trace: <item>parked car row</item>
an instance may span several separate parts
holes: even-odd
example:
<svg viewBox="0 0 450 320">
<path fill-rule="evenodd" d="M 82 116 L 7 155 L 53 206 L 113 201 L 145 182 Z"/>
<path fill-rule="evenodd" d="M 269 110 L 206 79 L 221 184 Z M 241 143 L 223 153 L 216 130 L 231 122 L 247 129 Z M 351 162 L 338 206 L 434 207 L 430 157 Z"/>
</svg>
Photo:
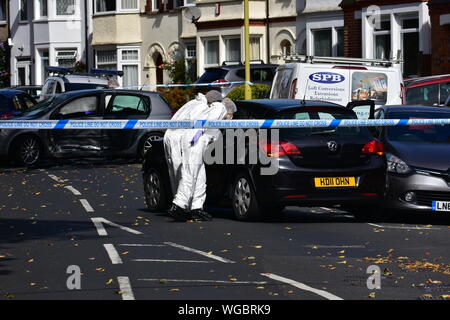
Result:
<svg viewBox="0 0 450 320">
<path fill-rule="evenodd" d="M 265 164 L 207 164 L 208 200 L 210 204 L 225 204 L 232 207 L 235 217 L 240 220 L 251 220 L 267 214 L 278 214 L 286 206 L 338 206 L 362 218 L 379 218 L 393 210 L 424 211 L 450 211 L 450 165 L 448 161 L 450 138 L 450 126 L 410 126 L 381 128 L 374 132 L 362 127 L 328 129 L 316 128 L 280 129 L 280 138 L 275 155 L 271 150 L 275 149 L 271 142 L 257 145 L 260 151 L 275 159 L 280 169 L 273 175 L 263 175 L 260 170 Z M 419 106 L 382 106 L 375 111 L 375 103 L 351 104 L 347 107 L 325 102 L 285 99 L 265 100 L 238 101 L 236 119 L 357 119 L 356 108 L 367 107 L 373 109 L 367 114 L 375 114 L 376 118 L 412 119 L 417 118 L 450 118 L 450 109 Z M 156 212 L 167 209 L 173 197 L 162 142 L 156 142 L 146 155 L 143 164 L 144 189 L 148 208 Z M 232 150 L 225 146 L 224 158 L 228 151 L 236 154 L 237 150 Z"/>
</svg>

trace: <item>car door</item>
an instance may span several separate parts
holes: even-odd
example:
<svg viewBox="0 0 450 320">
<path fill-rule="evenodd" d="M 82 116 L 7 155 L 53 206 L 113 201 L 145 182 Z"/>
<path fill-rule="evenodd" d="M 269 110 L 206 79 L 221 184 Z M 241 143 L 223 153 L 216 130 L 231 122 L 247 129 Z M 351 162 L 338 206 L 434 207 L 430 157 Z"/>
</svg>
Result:
<svg viewBox="0 0 450 320">
<path fill-rule="evenodd" d="M 67 129 L 63 130 L 51 130 L 49 133 L 49 139 L 50 145 L 55 153 L 62 156 L 91 156 L 96 157 L 102 155 L 103 143 L 103 134 L 101 129 L 85 129 L 81 130 Z M 52 113 L 50 117 L 51 120 L 99 120 L 103 119 L 102 93 L 91 93 L 79 96 L 76 96 L 65 102 Z"/>
<path fill-rule="evenodd" d="M 113 93 L 105 95 L 105 110 L 104 119 L 113 120 L 143 120 L 148 118 L 151 112 L 151 99 L 146 95 L 135 93 Z M 126 129 L 122 130 L 104 130 L 105 140 L 105 151 L 109 154 L 119 154 L 127 152 L 140 136 L 139 130 L 131 129 Z"/>
<path fill-rule="evenodd" d="M 363 100 L 359 101 L 353 101 L 348 103 L 346 107 L 349 109 L 354 111 L 360 121 L 361 120 L 374 119 L 375 115 L 375 101 L 371 100 Z"/>
</svg>

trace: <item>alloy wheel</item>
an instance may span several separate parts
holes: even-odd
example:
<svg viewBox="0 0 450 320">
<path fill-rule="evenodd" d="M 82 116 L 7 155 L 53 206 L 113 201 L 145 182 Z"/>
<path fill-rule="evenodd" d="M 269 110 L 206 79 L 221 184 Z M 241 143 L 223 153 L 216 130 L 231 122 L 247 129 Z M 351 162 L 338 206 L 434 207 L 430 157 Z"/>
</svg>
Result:
<svg viewBox="0 0 450 320">
<path fill-rule="evenodd" d="M 157 173 L 153 172 L 151 172 L 148 177 L 147 184 L 147 195 L 149 203 L 151 207 L 155 208 L 159 205 L 161 197 L 161 182 L 159 177 Z"/>
<path fill-rule="evenodd" d="M 235 185 L 234 192 L 234 205 L 237 210 L 238 214 L 241 216 L 245 216 L 247 213 L 250 206 L 251 200 L 251 193 L 250 186 L 248 182 L 245 178 L 240 178 Z"/>
<path fill-rule="evenodd" d="M 40 147 L 39 143 L 37 139 L 33 137 L 26 137 L 22 142 L 20 145 L 20 158 L 24 164 L 29 165 L 36 163 L 38 161 L 40 154 Z"/>
</svg>

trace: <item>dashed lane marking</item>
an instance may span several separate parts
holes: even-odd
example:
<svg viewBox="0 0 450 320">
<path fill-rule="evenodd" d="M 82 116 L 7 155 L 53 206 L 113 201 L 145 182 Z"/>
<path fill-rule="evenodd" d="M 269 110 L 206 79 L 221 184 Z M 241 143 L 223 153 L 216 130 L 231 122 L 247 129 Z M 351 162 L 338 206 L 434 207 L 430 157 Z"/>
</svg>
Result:
<svg viewBox="0 0 450 320">
<path fill-rule="evenodd" d="M 286 283 L 293 286 L 305 291 L 311 292 L 325 298 L 329 300 L 343 300 L 343 299 L 328 292 L 323 290 L 313 288 L 309 286 L 299 282 L 283 277 L 270 273 L 261 273 L 261 275 L 268 277 L 271 279 Z"/>
<path fill-rule="evenodd" d="M 123 262 L 121 258 L 118 253 L 113 244 L 105 244 L 102 246 L 104 246 L 113 265 L 114 264 L 122 264 Z"/>
<path fill-rule="evenodd" d="M 129 278 L 121 276 L 117 278 L 120 289 L 122 295 L 122 299 L 125 300 L 135 300 L 135 299 L 131 286 Z"/>
<path fill-rule="evenodd" d="M 74 195 L 79 196 L 82 194 L 76 189 L 71 186 L 66 186 L 65 188 L 72 192 Z"/>
<path fill-rule="evenodd" d="M 181 245 L 171 242 L 164 242 L 164 244 L 177 248 L 187 251 L 199 254 L 200 255 L 225 263 L 235 263 L 234 261 L 215 255 L 206 252 L 191 248 Z"/>
<path fill-rule="evenodd" d="M 81 199 L 79 200 L 82 205 L 86 211 L 86 212 L 90 213 L 95 211 L 94 210 L 87 200 L 85 199 Z"/>
<path fill-rule="evenodd" d="M 55 181 L 59 183 L 64 183 L 66 182 L 62 179 L 54 175 L 50 174 L 48 176 Z"/>
<path fill-rule="evenodd" d="M 368 225 L 369 225 L 380 228 L 392 229 L 396 229 L 413 230 L 442 230 L 441 228 L 427 227 L 412 226 L 388 226 L 380 225 L 372 223 L 368 223 Z"/>
<path fill-rule="evenodd" d="M 119 246 L 132 247 L 164 247 L 167 245 L 155 244 L 119 244 Z"/>
</svg>

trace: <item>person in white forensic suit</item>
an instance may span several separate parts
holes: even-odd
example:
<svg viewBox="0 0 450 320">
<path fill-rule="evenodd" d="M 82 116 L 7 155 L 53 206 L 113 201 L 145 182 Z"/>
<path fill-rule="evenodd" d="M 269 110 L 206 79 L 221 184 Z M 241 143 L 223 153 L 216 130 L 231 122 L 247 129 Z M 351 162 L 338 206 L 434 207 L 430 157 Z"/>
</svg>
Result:
<svg viewBox="0 0 450 320">
<path fill-rule="evenodd" d="M 191 131 L 198 131 L 194 129 L 168 129 L 164 138 L 164 147 L 169 170 L 169 175 L 171 182 L 171 186 L 174 197 L 174 201 L 167 214 L 176 220 L 185 221 L 191 218 L 186 211 L 186 206 L 177 204 L 175 200 L 180 192 L 180 186 L 184 176 L 188 174 L 185 168 L 188 160 L 186 156 L 186 149 L 183 144 L 185 136 Z M 195 100 L 189 102 L 181 108 L 174 116 L 171 120 L 206 120 L 211 110 L 210 107 L 213 103 L 217 103 L 223 99 L 221 93 L 215 90 L 211 90 L 205 95 L 199 94 Z"/>
<path fill-rule="evenodd" d="M 183 209 L 187 213 L 184 220 L 194 219 L 207 221 L 212 220 L 212 216 L 205 211 L 203 207 L 206 197 L 206 174 L 205 165 L 203 159 L 204 154 L 209 144 L 217 140 L 221 134 L 219 129 L 203 129 L 199 130 L 190 130 L 184 135 L 182 144 L 183 154 L 182 177 L 174 200 L 174 204 Z M 206 120 L 215 120 L 232 119 L 233 115 L 236 111 L 236 107 L 232 100 L 225 98 L 221 103 L 217 102 L 211 103 Z"/>
</svg>

